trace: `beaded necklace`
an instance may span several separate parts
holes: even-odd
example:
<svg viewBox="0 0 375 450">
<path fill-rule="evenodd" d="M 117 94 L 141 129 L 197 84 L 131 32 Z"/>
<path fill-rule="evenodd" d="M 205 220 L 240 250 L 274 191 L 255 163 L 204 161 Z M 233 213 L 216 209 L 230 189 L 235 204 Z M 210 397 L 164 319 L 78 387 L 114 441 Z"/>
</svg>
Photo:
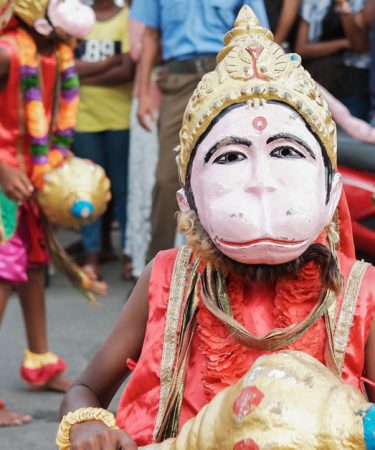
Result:
<svg viewBox="0 0 375 450">
<path fill-rule="evenodd" d="M 32 37 L 22 28 L 17 29 L 17 41 L 21 67 L 20 69 L 21 85 L 25 114 L 26 130 L 29 137 L 33 169 L 31 180 L 37 188 L 41 188 L 43 184 L 43 176 L 53 168 L 59 165 L 68 152 L 72 144 L 74 127 L 76 123 L 77 109 L 79 97 L 79 81 L 74 62 L 73 50 L 67 44 L 59 43 L 56 52 L 59 74 L 59 96 L 55 120 L 52 120 L 53 126 L 52 137 L 49 130 L 49 126 L 41 92 L 40 65 L 36 45 Z"/>
</svg>

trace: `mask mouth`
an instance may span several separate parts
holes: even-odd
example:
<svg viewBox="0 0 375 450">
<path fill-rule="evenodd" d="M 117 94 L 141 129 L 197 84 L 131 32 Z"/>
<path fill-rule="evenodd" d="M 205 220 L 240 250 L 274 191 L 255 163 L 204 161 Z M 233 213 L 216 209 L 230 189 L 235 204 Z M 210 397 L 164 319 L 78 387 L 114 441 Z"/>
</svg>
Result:
<svg viewBox="0 0 375 450">
<path fill-rule="evenodd" d="M 219 245 L 224 247 L 235 248 L 246 248 L 258 245 L 265 245 L 288 246 L 298 246 L 306 244 L 306 240 L 299 240 L 301 241 L 293 240 L 278 239 L 268 238 L 260 238 L 258 239 L 249 241 L 237 242 L 228 241 L 220 239 L 216 239 L 215 242 Z"/>
<path fill-rule="evenodd" d="M 252 264 L 242 263 L 226 255 L 215 241 L 211 238 L 203 227 L 196 212 L 192 210 L 178 213 L 178 231 L 186 236 L 189 245 L 197 256 L 205 263 L 210 263 L 215 270 L 219 270 L 226 274 L 234 274 L 242 278 L 259 282 L 276 282 L 280 277 L 294 275 L 298 273 L 308 262 L 313 261 L 320 267 L 323 286 L 339 293 L 342 287 L 342 276 L 335 256 L 326 245 L 316 243 L 310 244 L 306 250 L 298 257 L 288 262 L 276 265 L 268 264 Z M 295 248 L 288 247 L 285 251 L 289 249 L 295 250 Z M 241 249 L 235 249 L 239 253 Z M 232 252 L 236 251 L 232 248 Z"/>
</svg>

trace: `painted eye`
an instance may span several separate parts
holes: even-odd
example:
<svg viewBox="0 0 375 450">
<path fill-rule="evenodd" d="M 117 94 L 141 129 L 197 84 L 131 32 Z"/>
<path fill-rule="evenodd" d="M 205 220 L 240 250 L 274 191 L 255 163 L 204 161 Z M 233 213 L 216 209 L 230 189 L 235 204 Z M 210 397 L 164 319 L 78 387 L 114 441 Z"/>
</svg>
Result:
<svg viewBox="0 0 375 450">
<path fill-rule="evenodd" d="M 272 157 L 288 159 L 292 159 L 305 158 L 305 156 L 301 152 L 290 146 L 282 146 L 275 148 L 270 154 Z"/>
<path fill-rule="evenodd" d="M 221 155 L 214 160 L 214 163 L 221 164 L 230 164 L 239 162 L 244 160 L 246 157 L 243 153 L 231 151 Z"/>
</svg>

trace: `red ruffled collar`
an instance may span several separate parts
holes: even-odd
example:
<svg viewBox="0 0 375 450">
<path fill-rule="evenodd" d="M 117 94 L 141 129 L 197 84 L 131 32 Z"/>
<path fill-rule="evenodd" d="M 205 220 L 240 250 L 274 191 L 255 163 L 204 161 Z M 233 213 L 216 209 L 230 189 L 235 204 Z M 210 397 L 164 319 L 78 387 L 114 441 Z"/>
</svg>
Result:
<svg viewBox="0 0 375 450">
<path fill-rule="evenodd" d="M 209 400 L 224 388 L 237 382 L 246 372 L 261 352 L 248 349 L 236 341 L 224 324 L 211 314 L 201 302 L 197 318 L 198 324 L 199 347 L 204 357 L 204 363 L 202 367 L 202 379 L 205 392 Z M 321 294 L 321 287 L 319 270 L 314 263 L 310 261 L 298 275 L 284 277 L 278 281 L 275 287 L 274 307 L 272 312 L 274 327 L 283 328 L 300 321 L 307 317 L 320 298 Z M 323 317 L 321 318 L 298 340 L 286 348 L 304 351 L 323 362 L 324 358 L 324 342 L 325 330 Z M 243 315 L 246 307 L 242 280 L 231 277 L 228 281 L 228 293 L 231 301 L 233 316 L 240 324 L 245 325 Z M 265 334 L 271 330 L 263 330 Z"/>
</svg>

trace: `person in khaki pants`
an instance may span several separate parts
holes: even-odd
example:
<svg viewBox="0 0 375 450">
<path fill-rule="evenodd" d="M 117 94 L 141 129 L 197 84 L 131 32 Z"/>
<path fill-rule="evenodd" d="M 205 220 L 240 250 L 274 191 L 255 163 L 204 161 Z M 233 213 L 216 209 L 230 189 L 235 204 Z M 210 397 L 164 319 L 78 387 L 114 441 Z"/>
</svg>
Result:
<svg viewBox="0 0 375 450">
<path fill-rule="evenodd" d="M 178 145 L 179 139 L 178 135 L 186 105 L 196 86 L 204 74 L 215 67 L 215 56 L 222 46 L 224 35 L 231 27 L 240 8 L 245 4 L 251 6 L 263 25 L 268 27 L 268 21 L 263 0 L 190 0 L 135 0 L 132 5 L 130 17 L 146 25 L 140 62 L 141 67 L 139 104 L 137 116 L 140 123 L 145 129 L 151 129 L 151 121 L 156 121 L 149 93 L 152 69 L 161 56 L 164 63 L 164 69 L 158 83 L 162 96 L 158 127 L 159 131 L 159 157 L 153 194 L 153 200 L 151 216 L 151 240 L 146 258 L 148 262 L 161 250 L 173 247 L 175 239 L 176 224 L 175 215 L 177 208 L 176 194 L 179 184 L 176 168 L 174 148 Z"/>
</svg>

